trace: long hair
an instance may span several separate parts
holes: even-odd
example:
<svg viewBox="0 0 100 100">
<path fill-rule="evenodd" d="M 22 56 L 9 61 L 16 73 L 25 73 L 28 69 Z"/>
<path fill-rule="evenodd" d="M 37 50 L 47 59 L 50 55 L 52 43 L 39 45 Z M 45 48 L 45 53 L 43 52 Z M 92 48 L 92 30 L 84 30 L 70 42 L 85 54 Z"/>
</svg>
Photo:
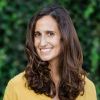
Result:
<svg viewBox="0 0 100 100">
<path fill-rule="evenodd" d="M 28 86 L 31 89 L 36 93 L 39 94 L 44 94 L 52 98 L 56 95 L 56 88 L 54 83 L 51 77 L 50 73 L 50 69 L 48 68 L 49 64 L 47 61 L 42 61 L 39 57 L 34 46 L 34 34 L 36 23 L 38 20 L 47 15 L 48 15 L 55 19 L 57 23 L 59 30 L 61 34 L 61 52 L 59 58 L 59 63 L 58 70 L 59 68 L 60 81 L 58 89 L 58 96 L 60 99 L 61 100 L 74 100 L 76 99 L 78 95 L 82 94 L 82 95 L 84 94 L 85 76 L 85 72 L 82 68 L 83 61 L 83 57 L 81 48 L 79 40 L 77 36 L 77 34 L 72 21 L 70 17 L 69 13 L 65 8 L 56 5 L 54 6 L 45 7 L 40 11 L 34 16 L 31 19 L 28 26 L 26 38 L 25 52 L 26 52 L 28 60 L 27 66 L 25 70 L 25 76 L 27 80 Z"/>
</svg>

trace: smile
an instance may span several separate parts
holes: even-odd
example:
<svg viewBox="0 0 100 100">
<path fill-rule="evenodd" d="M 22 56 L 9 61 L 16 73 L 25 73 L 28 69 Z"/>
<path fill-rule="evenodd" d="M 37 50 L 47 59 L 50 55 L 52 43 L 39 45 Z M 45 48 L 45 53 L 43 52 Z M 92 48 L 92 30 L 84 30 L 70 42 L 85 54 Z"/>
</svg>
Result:
<svg viewBox="0 0 100 100">
<path fill-rule="evenodd" d="M 46 49 L 40 49 L 41 53 L 47 53 L 51 51 L 53 49 L 49 48 L 44 48 Z"/>
</svg>

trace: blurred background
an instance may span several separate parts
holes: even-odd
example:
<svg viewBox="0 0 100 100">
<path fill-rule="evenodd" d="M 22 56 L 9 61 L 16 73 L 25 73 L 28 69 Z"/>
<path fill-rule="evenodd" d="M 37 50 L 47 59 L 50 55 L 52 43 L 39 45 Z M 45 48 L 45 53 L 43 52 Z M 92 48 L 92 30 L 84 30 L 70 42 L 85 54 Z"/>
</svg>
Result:
<svg viewBox="0 0 100 100">
<path fill-rule="evenodd" d="M 84 68 L 87 72 L 89 76 L 89 77 L 94 83 L 95 84 L 98 98 L 98 100 L 100 100 L 100 72 L 99 74 L 100 68 L 100 0 L 0 0 L 0 100 L 2 100 L 5 88 L 9 80 L 10 79 L 17 74 L 21 72 L 25 69 L 27 62 L 27 60 L 25 54 L 24 49 L 26 34 L 27 25 L 29 21 L 29 20 L 35 13 L 36 12 L 43 7 L 52 4 L 59 4 L 64 7 L 68 9 L 70 13 L 70 15 L 74 23 L 78 36 L 80 40 L 83 51 L 84 59 L 83 70 Z"/>
</svg>

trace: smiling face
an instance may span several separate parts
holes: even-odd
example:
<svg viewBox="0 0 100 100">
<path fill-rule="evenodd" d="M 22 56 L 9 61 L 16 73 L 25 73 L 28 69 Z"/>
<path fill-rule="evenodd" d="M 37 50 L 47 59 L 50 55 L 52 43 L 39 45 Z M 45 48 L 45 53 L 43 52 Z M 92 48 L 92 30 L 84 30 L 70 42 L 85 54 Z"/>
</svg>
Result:
<svg viewBox="0 0 100 100">
<path fill-rule="evenodd" d="M 34 42 L 35 48 L 37 52 L 37 53 L 41 59 L 41 60 L 46 61 L 50 61 L 48 62 L 55 60 L 57 60 L 60 53 L 61 44 L 60 37 L 61 37 L 60 34 L 57 24 L 57 23 L 54 18 L 50 17 L 52 16 L 46 15 L 48 16 L 45 16 L 39 19 L 36 23 L 34 37 Z"/>
</svg>

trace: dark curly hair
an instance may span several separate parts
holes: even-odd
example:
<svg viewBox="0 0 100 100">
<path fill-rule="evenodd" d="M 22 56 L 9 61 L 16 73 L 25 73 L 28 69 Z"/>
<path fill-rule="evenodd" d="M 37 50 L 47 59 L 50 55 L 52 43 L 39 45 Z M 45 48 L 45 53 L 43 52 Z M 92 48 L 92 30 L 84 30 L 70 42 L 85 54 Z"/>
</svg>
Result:
<svg viewBox="0 0 100 100">
<path fill-rule="evenodd" d="M 40 94 L 44 94 L 52 98 L 56 95 L 56 90 L 55 85 L 52 79 L 50 74 L 50 70 L 48 67 L 49 63 L 46 61 L 42 61 L 39 57 L 34 46 L 34 35 L 36 23 L 38 20 L 47 15 L 48 15 L 55 19 L 58 25 L 59 30 L 61 34 L 61 52 L 59 58 L 59 64 L 58 69 L 59 67 L 60 83 L 58 89 L 58 96 L 60 99 L 61 100 L 74 100 L 76 99 L 78 95 L 84 94 L 85 77 L 86 73 L 85 72 L 82 68 L 83 61 L 83 57 L 81 48 L 79 40 L 73 24 L 68 11 L 64 8 L 60 6 L 56 5 L 51 5 L 53 6 L 46 7 L 44 8 L 40 11 L 34 16 L 31 19 L 29 23 L 26 38 L 26 42 L 25 51 L 27 55 L 28 61 L 27 66 L 25 70 L 25 78 L 26 78 L 28 83 L 28 87 L 33 90 L 34 90 L 35 93 Z"/>
</svg>

